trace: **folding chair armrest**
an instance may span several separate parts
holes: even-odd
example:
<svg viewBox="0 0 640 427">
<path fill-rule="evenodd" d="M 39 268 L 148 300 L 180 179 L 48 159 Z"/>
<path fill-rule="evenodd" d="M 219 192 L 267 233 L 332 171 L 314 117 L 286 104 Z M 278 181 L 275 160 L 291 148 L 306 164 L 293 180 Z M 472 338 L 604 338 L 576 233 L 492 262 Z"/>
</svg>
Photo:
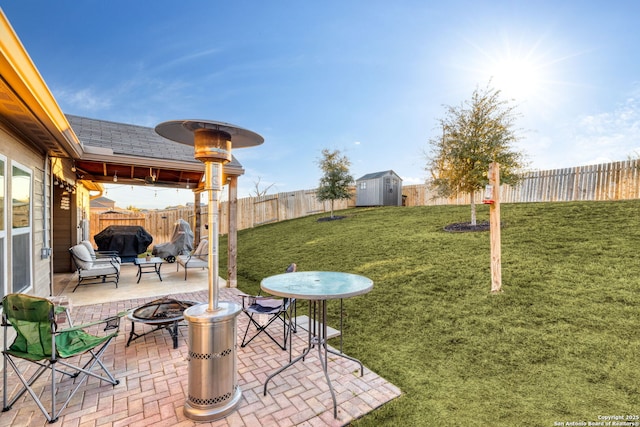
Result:
<svg viewBox="0 0 640 427">
<path fill-rule="evenodd" d="M 255 305 L 255 306 L 259 306 L 265 309 L 271 309 L 271 310 L 284 308 L 288 300 L 268 295 L 260 295 L 256 296 L 246 295 L 241 295 L 243 299 L 243 309 L 245 309 Z M 268 302 L 265 305 L 264 302 Z M 245 300 L 247 302 L 245 305 Z"/>
<path fill-rule="evenodd" d="M 105 324 L 105 331 L 111 329 L 115 329 L 119 328 L 120 319 L 125 316 L 129 312 L 125 311 L 121 312 L 114 316 L 96 321 L 70 327 L 58 330 L 55 332 L 56 334 L 85 329 L 89 327 L 101 324 Z"/>
</svg>

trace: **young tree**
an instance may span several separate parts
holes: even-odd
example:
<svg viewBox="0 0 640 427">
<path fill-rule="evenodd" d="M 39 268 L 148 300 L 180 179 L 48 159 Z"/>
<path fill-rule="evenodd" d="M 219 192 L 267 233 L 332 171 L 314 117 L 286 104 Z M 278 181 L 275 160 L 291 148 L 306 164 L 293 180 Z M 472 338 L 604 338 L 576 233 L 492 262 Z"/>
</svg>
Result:
<svg viewBox="0 0 640 427">
<path fill-rule="evenodd" d="M 440 196 L 448 197 L 458 192 L 468 192 L 471 197 L 471 225 L 476 225 L 475 193 L 483 189 L 488 182 L 487 173 L 490 162 L 500 163 L 501 182 L 514 185 L 520 178 L 519 173 L 524 166 L 524 156 L 520 153 L 513 150 L 512 146 L 519 138 L 514 127 L 516 121 L 520 116 L 509 101 L 501 99 L 501 92 L 490 87 L 490 83 L 482 90 L 476 88 L 473 93 L 471 99 L 456 107 L 446 106 L 445 117 L 439 120 L 442 130 L 441 136 L 430 139 L 433 154 L 428 157 L 427 170 L 431 171 L 432 179 L 430 183 Z"/>
<path fill-rule="evenodd" d="M 351 163 L 346 156 L 341 155 L 340 150 L 331 151 L 327 149 L 322 149 L 322 158 L 317 161 L 324 175 L 320 178 L 319 188 L 316 191 L 316 196 L 319 201 L 331 200 L 331 218 L 334 218 L 334 200 L 349 199 L 351 196 L 349 192 L 349 186 L 355 181 L 350 174 L 349 169 Z"/>
</svg>

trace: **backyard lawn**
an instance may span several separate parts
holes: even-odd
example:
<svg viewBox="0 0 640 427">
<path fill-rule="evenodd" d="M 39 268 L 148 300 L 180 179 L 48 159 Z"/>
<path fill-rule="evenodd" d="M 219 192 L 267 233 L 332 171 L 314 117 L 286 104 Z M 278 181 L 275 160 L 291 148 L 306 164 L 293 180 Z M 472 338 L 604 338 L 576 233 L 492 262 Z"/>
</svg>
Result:
<svg viewBox="0 0 640 427">
<path fill-rule="evenodd" d="M 271 224 L 238 232 L 238 284 L 244 292 L 257 292 L 261 278 L 283 272 L 288 264 L 296 261 L 299 270 L 335 270 L 365 275 L 375 282 L 371 293 L 344 301 L 344 351 L 402 389 L 404 395 L 357 421 L 356 426 L 550 426 L 573 422 L 598 422 L 599 416 L 640 415 L 640 201 L 502 204 L 502 264 L 503 294 L 490 295 L 489 232 L 451 233 L 442 230 L 447 224 L 469 221 L 469 206 L 358 208 L 335 213 L 346 217 L 336 221 L 317 221 L 327 214 Z M 226 266 L 226 237 L 220 239 L 221 266 Z M 329 303 L 330 314 L 337 324 L 339 303 Z M 488 207 L 479 205 L 479 220 L 488 220 Z"/>
</svg>

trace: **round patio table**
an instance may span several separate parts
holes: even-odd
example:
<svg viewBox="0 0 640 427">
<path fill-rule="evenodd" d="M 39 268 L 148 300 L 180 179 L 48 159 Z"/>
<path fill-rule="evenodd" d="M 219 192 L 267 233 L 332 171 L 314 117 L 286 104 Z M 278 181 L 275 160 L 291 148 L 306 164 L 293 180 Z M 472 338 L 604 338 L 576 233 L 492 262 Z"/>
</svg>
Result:
<svg viewBox="0 0 640 427">
<path fill-rule="evenodd" d="M 295 298 L 309 300 L 309 331 L 307 345 L 302 354 L 270 375 L 264 383 L 264 395 L 266 396 L 268 383 L 274 377 L 286 369 L 307 356 L 313 347 L 317 346 L 319 359 L 332 396 L 334 409 L 334 418 L 337 418 L 337 401 L 327 370 L 328 361 L 327 352 L 359 363 L 362 377 L 364 372 L 363 365 L 359 360 L 328 348 L 327 343 L 327 310 L 326 306 L 327 300 L 348 298 L 368 293 L 373 287 L 373 280 L 363 276 L 349 273 L 323 271 L 311 271 L 286 273 L 268 277 L 262 280 L 261 289 L 270 294 L 287 298 Z"/>
</svg>

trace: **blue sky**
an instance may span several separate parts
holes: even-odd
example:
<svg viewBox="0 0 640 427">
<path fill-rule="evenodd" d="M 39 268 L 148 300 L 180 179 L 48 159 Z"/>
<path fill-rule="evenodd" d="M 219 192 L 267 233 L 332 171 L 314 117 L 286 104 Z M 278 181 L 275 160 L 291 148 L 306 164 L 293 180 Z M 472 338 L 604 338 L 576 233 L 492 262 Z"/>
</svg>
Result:
<svg viewBox="0 0 640 427">
<path fill-rule="evenodd" d="M 194 118 L 230 122 L 258 133 L 266 139 L 262 146 L 233 151 L 247 172 L 240 180 L 240 198 L 251 194 L 256 184 L 272 193 L 316 188 L 321 173 L 317 165 L 322 148 L 339 149 L 351 160 L 354 179 L 368 173 L 392 169 L 402 177 L 405 184 L 423 183 L 428 175 L 424 167 L 429 138 L 439 134 L 438 119 L 444 116 L 444 105 L 458 105 L 470 98 L 474 89 L 490 82 L 508 98 L 514 98 L 522 117 L 517 125 L 524 130 L 517 148 L 526 154 L 530 169 L 552 169 L 621 160 L 640 155 L 640 68 L 638 61 L 640 2 L 634 1 L 420 1 L 240 1 L 22 0 L 1 2 L 3 10 L 65 113 L 151 127 L 167 120 Z M 190 192 L 123 187 L 109 188 L 106 196 L 115 200 L 119 206 L 158 207 L 194 201 Z"/>
</svg>

